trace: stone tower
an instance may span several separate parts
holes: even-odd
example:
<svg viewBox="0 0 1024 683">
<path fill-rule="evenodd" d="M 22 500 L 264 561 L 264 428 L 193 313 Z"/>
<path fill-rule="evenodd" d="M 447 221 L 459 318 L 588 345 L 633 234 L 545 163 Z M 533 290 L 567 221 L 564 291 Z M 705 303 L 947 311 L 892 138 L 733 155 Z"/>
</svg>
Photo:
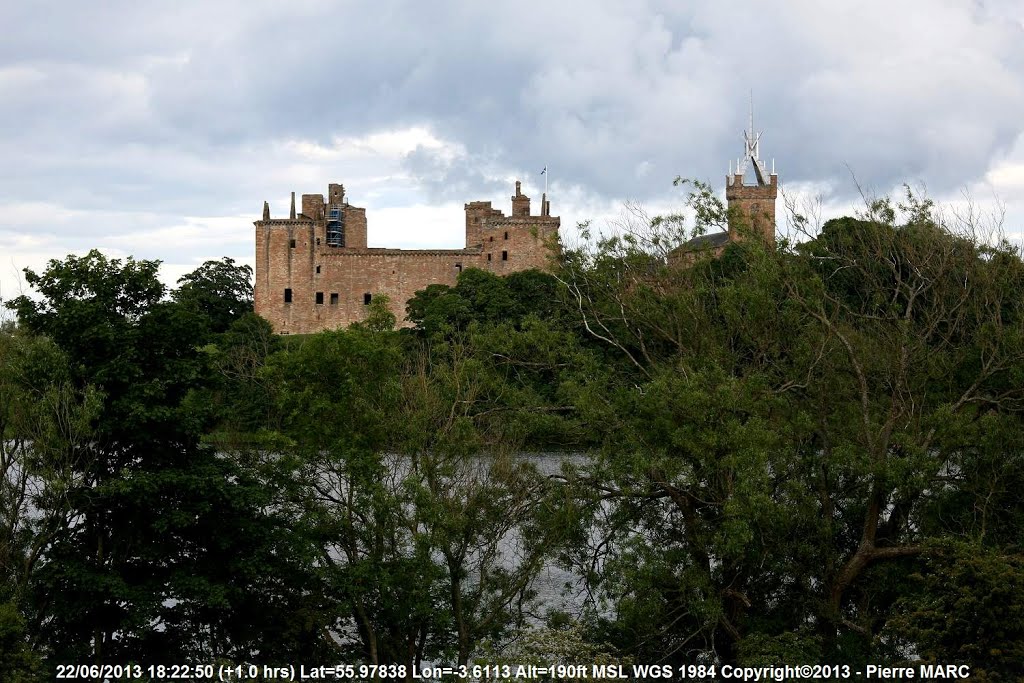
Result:
<svg viewBox="0 0 1024 683">
<path fill-rule="evenodd" d="M 778 177 L 774 170 L 774 161 L 771 174 L 767 173 L 759 157 L 759 144 L 761 132 L 755 133 L 753 122 L 753 107 L 751 103 L 749 129 L 744 132 L 745 151 L 743 158 L 738 160 L 735 174 L 731 169 L 726 179 L 726 196 L 729 212 L 729 241 L 737 241 L 749 235 L 758 236 L 770 245 L 774 245 L 776 223 L 775 214 L 778 189 Z M 752 184 L 745 184 L 745 175 L 748 169 L 752 170 Z"/>
</svg>

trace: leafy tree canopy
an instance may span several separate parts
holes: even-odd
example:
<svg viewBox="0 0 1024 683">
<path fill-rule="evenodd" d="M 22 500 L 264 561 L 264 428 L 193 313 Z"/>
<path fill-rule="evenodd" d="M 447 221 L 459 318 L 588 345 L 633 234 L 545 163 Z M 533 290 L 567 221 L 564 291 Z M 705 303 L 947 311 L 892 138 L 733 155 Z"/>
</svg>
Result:
<svg viewBox="0 0 1024 683">
<path fill-rule="evenodd" d="M 234 321 L 253 310 L 252 268 L 247 265 L 235 265 L 235 260 L 225 257 L 218 261 L 207 261 L 194 271 L 178 279 L 178 288 L 172 292 L 172 297 L 175 301 L 195 307 L 206 318 L 209 331 L 214 334 L 225 332 Z"/>
</svg>

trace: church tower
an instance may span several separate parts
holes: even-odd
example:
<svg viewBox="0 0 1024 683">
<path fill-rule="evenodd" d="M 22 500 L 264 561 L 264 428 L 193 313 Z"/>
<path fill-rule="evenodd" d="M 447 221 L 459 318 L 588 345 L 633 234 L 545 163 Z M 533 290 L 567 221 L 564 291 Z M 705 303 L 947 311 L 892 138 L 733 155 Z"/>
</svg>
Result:
<svg viewBox="0 0 1024 683">
<path fill-rule="evenodd" d="M 759 143 L 762 132 L 754 132 L 752 97 L 751 99 L 749 129 L 744 132 L 744 156 L 737 161 L 735 174 L 731 167 L 726 180 L 726 196 L 729 213 L 729 241 L 737 241 L 749 235 L 758 236 L 771 246 L 775 244 L 776 212 L 776 201 L 778 190 L 778 177 L 774 170 L 774 160 L 772 164 L 772 172 L 768 174 L 759 157 Z M 748 170 L 752 170 L 751 184 L 745 184 L 745 175 Z"/>
</svg>

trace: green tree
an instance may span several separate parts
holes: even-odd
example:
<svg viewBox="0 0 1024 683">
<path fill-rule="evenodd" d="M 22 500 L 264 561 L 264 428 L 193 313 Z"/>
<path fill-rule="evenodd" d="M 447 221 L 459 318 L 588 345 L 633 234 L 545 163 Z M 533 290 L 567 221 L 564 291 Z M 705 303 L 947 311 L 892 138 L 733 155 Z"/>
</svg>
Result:
<svg viewBox="0 0 1024 683">
<path fill-rule="evenodd" d="M 241 625 L 232 612 L 270 615 L 291 596 L 275 572 L 265 571 L 275 558 L 289 556 L 276 519 L 257 485 L 230 461 L 198 443 L 208 417 L 185 400 L 209 372 L 199 346 L 205 335 L 204 322 L 190 306 L 164 300 L 155 262 L 109 259 L 94 250 L 85 256 L 50 262 L 44 273 L 26 272 L 26 278 L 41 298 L 20 297 L 11 303 L 26 331 L 49 338 L 68 360 L 70 386 L 80 393 L 92 388 L 104 397 L 93 418 L 89 440 L 75 445 L 71 459 L 76 477 L 65 494 L 73 522 L 43 550 L 34 581 L 34 608 L 46 624 L 34 637 L 44 638 L 54 661 L 162 661 L 192 657 L 247 657 L 272 645 L 260 642 L 259 629 L 267 620 Z"/>
<path fill-rule="evenodd" d="M 66 358 L 53 343 L 12 329 L 0 331 L 0 679 L 25 682 L 45 679 L 40 655 L 46 651 L 38 636 L 41 624 L 49 615 L 33 608 L 32 591 L 48 549 L 67 533 L 75 517 L 68 495 L 87 475 L 90 463 L 76 460 L 92 436 L 91 423 L 101 398 L 89 388 L 78 392 L 69 384 Z"/>
<path fill-rule="evenodd" d="M 5 681 L 12 683 L 39 683 L 46 680 L 42 674 L 41 660 L 28 646 L 24 619 L 14 603 L 0 603 L 0 673 Z"/>
<path fill-rule="evenodd" d="M 922 528 L 947 474 L 966 455 L 961 434 L 988 411 L 999 413 L 1019 428 L 1021 390 L 1013 384 L 1024 360 L 1024 302 L 1019 294 L 1024 271 L 1018 254 L 1007 245 L 981 244 L 974 225 L 944 226 L 931 215 L 931 204 L 909 194 L 905 202 L 895 206 L 886 201 L 874 203 L 861 223 L 850 226 L 826 224 L 819 239 L 806 246 L 806 257 L 795 260 L 789 295 L 814 319 L 823 336 L 819 383 L 807 389 L 817 424 L 814 445 L 827 459 L 820 484 L 830 505 L 823 509 L 832 553 L 824 577 L 828 590 L 824 620 L 867 638 L 884 624 L 884 606 L 865 573 L 876 564 L 917 557 L 928 551 Z M 992 446 L 990 457 L 1017 460 L 1020 445 L 1008 440 Z M 961 529 L 931 526 L 932 535 L 960 534 Z"/>
<path fill-rule="evenodd" d="M 930 540 L 978 532 L 978 510 L 986 510 L 986 540 L 999 543 L 1021 510 L 1005 470 L 993 465 L 1018 461 L 1021 445 L 1005 435 L 1021 430 L 1022 260 L 1008 244 L 988 244 L 969 222 L 949 225 L 932 215 L 930 203 L 910 196 L 901 203 L 875 202 L 861 219 L 830 223 L 800 247 L 734 244 L 717 259 L 664 260 L 644 242 L 612 236 L 599 240 L 593 250 L 567 253 L 561 277 L 577 307 L 585 331 L 619 359 L 609 371 L 580 386 L 573 403 L 604 441 L 600 457 L 577 479 L 601 522 L 598 542 L 580 545 L 577 561 L 613 610 L 597 631 L 639 658 L 751 660 L 781 649 L 820 653 L 824 659 L 849 662 L 901 655 L 890 640 L 878 639 L 897 599 L 913 590 L 906 577 L 929 554 Z M 968 440 L 989 415 L 998 416 L 1004 438 Z"/>
<path fill-rule="evenodd" d="M 328 625 L 340 640 L 341 651 L 375 664 L 401 663 L 408 667 L 443 653 L 443 645 L 435 640 L 446 615 L 439 607 L 437 591 L 439 567 L 417 521 L 412 491 L 405 486 L 408 464 L 386 451 L 396 419 L 402 357 L 397 335 L 358 325 L 351 329 L 308 336 L 286 352 L 271 358 L 270 372 L 278 389 L 286 458 L 278 466 L 290 468 L 286 478 L 295 482 L 291 496 L 301 511 L 300 527 L 316 548 L 317 592 L 327 598 Z"/>
<path fill-rule="evenodd" d="M 461 272 L 455 287 L 437 284 L 431 285 L 417 293 L 407 304 L 407 318 L 429 337 L 435 334 L 449 335 L 465 331 L 471 322 L 482 324 L 508 323 L 518 325 L 529 316 L 557 320 L 564 310 L 555 277 L 537 270 L 520 271 L 503 277 L 479 269 L 471 268 Z"/>
<path fill-rule="evenodd" d="M 391 331 L 395 328 L 396 320 L 396 316 L 390 311 L 390 298 L 386 296 L 378 296 L 373 299 L 368 307 L 366 320 L 359 324 L 374 332 L 386 332 Z"/>
<path fill-rule="evenodd" d="M 253 310 L 253 271 L 249 265 L 235 265 L 235 260 L 225 257 L 218 261 L 207 261 L 194 271 L 178 279 L 178 288 L 172 292 L 172 298 L 179 303 L 195 307 L 206 321 L 209 331 L 215 334 L 225 332 L 232 323 Z"/>
<path fill-rule="evenodd" d="M 92 437 L 91 422 L 98 409 L 100 396 L 88 386 L 81 393 L 70 386 L 67 359 L 51 341 L 14 331 L 0 334 L 0 492 L 0 599 L 11 599 L 24 606 L 28 588 L 46 547 L 69 526 L 71 514 L 67 499 L 68 490 L 81 483 L 90 463 L 75 460 Z"/>
<path fill-rule="evenodd" d="M 282 339 L 273 332 L 270 322 L 253 313 L 248 313 L 232 323 L 226 331 L 216 337 L 213 344 L 203 347 L 212 369 L 206 387 L 193 393 L 189 400 L 200 410 L 204 409 L 213 411 L 216 431 L 215 437 L 218 447 L 227 447 L 230 439 L 251 439 L 263 430 L 279 430 L 279 415 L 276 409 L 276 385 L 268 375 L 267 366 L 270 358 L 282 349 Z"/>
<path fill-rule="evenodd" d="M 517 376 L 506 377 L 505 372 L 518 359 L 508 356 L 503 363 L 491 363 L 491 349 L 456 341 L 421 350 L 403 383 L 403 404 L 397 449 L 408 457 L 412 470 L 406 484 L 415 492 L 416 513 L 434 553 L 442 558 L 445 571 L 439 581 L 453 639 L 450 657 L 459 664 L 467 664 L 484 640 L 496 644 L 515 639 L 525 627 L 530 610 L 536 607 L 533 581 L 562 540 L 562 529 L 550 519 L 557 517 L 558 504 L 557 489 L 531 465 L 517 457 L 518 447 L 535 423 L 530 419 L 548 407 L 543 401 L 529 401 L 536 396 L 527 388 L 515 387 Z M 529 364 L 535 367 L 539 358 L 531 357 Z M 510 331 L 504 326 L 496 335 Z"/>
<path fill-rule="evenodd" d="M 888 626 L 887 635 L 896 637 L 923 660 L 934 664 L 959 663 L 970 664 L 972 679 L 995 682 L 1019 680 L 1020 664 L 1024 659 L 1024 555 L 1002 553 L 976 544 L 952 543 L 936 549 L 912 578 L 917 585 L 897 602 L 898 615 Z"/>
<path fill-rule="evenodd" d="M 483 639 L 503 643 L 524 626 L 533 600 L 533 581 L 555 543 L 557 524 L 543 524 L 544 515 L 554 515 L 549 481 L 508 453 L 539 429 L 538 419 L 552 412 L 538 385 L 516 387 L 524 372 L 541 373 L 545 365 L 565 365 L 559 338 L 533 319 L 520 332 L 509 326 L 471 322 L 467 330 L 434 345 L 386 329 L 391 325 L 354 324 L 347 330 L 307 336 L 271 358 L 268 368 L 278 389 L 284 441 L 297 505 L 302 509 L 301 527 L 319 550 L 319 591 L 332 598 L 332 629 L 345 651 L 373 663 L 400 663 L 412 668 L 427 660 L 467 663 Z"/>
</svg>

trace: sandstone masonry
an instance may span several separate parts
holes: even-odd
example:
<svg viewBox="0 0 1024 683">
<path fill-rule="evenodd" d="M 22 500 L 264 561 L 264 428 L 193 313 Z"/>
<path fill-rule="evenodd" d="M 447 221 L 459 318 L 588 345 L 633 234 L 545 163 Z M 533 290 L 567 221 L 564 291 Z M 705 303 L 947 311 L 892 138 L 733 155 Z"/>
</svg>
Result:
<svg viewBox="0 0 1024 683">
<path fill-rule="evenodd" d="M 730 215 L 730 239 L 734 241 L 742 238 L 744 230 L 770 244 L 774 245 L 776 225 L 776 202 L 778 190 L 778 176 L 773 171 L 766 180 L 761 174 L 755 174 L 755 185 L 744 185 L 744 173 L 737 173 L 727 177 L 726 192 L 727 204 Z"/>
<path fill-rule="evenodd" d="M 501 275 L 532 268 L 549 269 L 557 242 L 560 218 L 550 216 L 550 204 L 544 195 L 539 215 L 530 215 L 530 198 L 521 193 L 521 184 L 517 180 L 512 198 L 512 215 L 506 216 L 487 201 L 470 202 L 465 205 L 466 246 L 462 249 L 412 250 L 367 247 L 367 210 L 349 205 L 342 184 L 329 184 L 327 197 L 317 194 L 302 194 L 301 212 L 297 214 L 293 192 L 289 219 L 272 219 L 265 201 L 262 220 L 255 221 L 255 312 L 268 320 L 279 334 L 309 333 L 342 327 L 365 318 L 369 303 L 376 297 L 387 295 L 394 316 L 404 325 L 406 302 L 430 284 L 454 285 L 462 269 L 475 267 Z"/>
</svg>

